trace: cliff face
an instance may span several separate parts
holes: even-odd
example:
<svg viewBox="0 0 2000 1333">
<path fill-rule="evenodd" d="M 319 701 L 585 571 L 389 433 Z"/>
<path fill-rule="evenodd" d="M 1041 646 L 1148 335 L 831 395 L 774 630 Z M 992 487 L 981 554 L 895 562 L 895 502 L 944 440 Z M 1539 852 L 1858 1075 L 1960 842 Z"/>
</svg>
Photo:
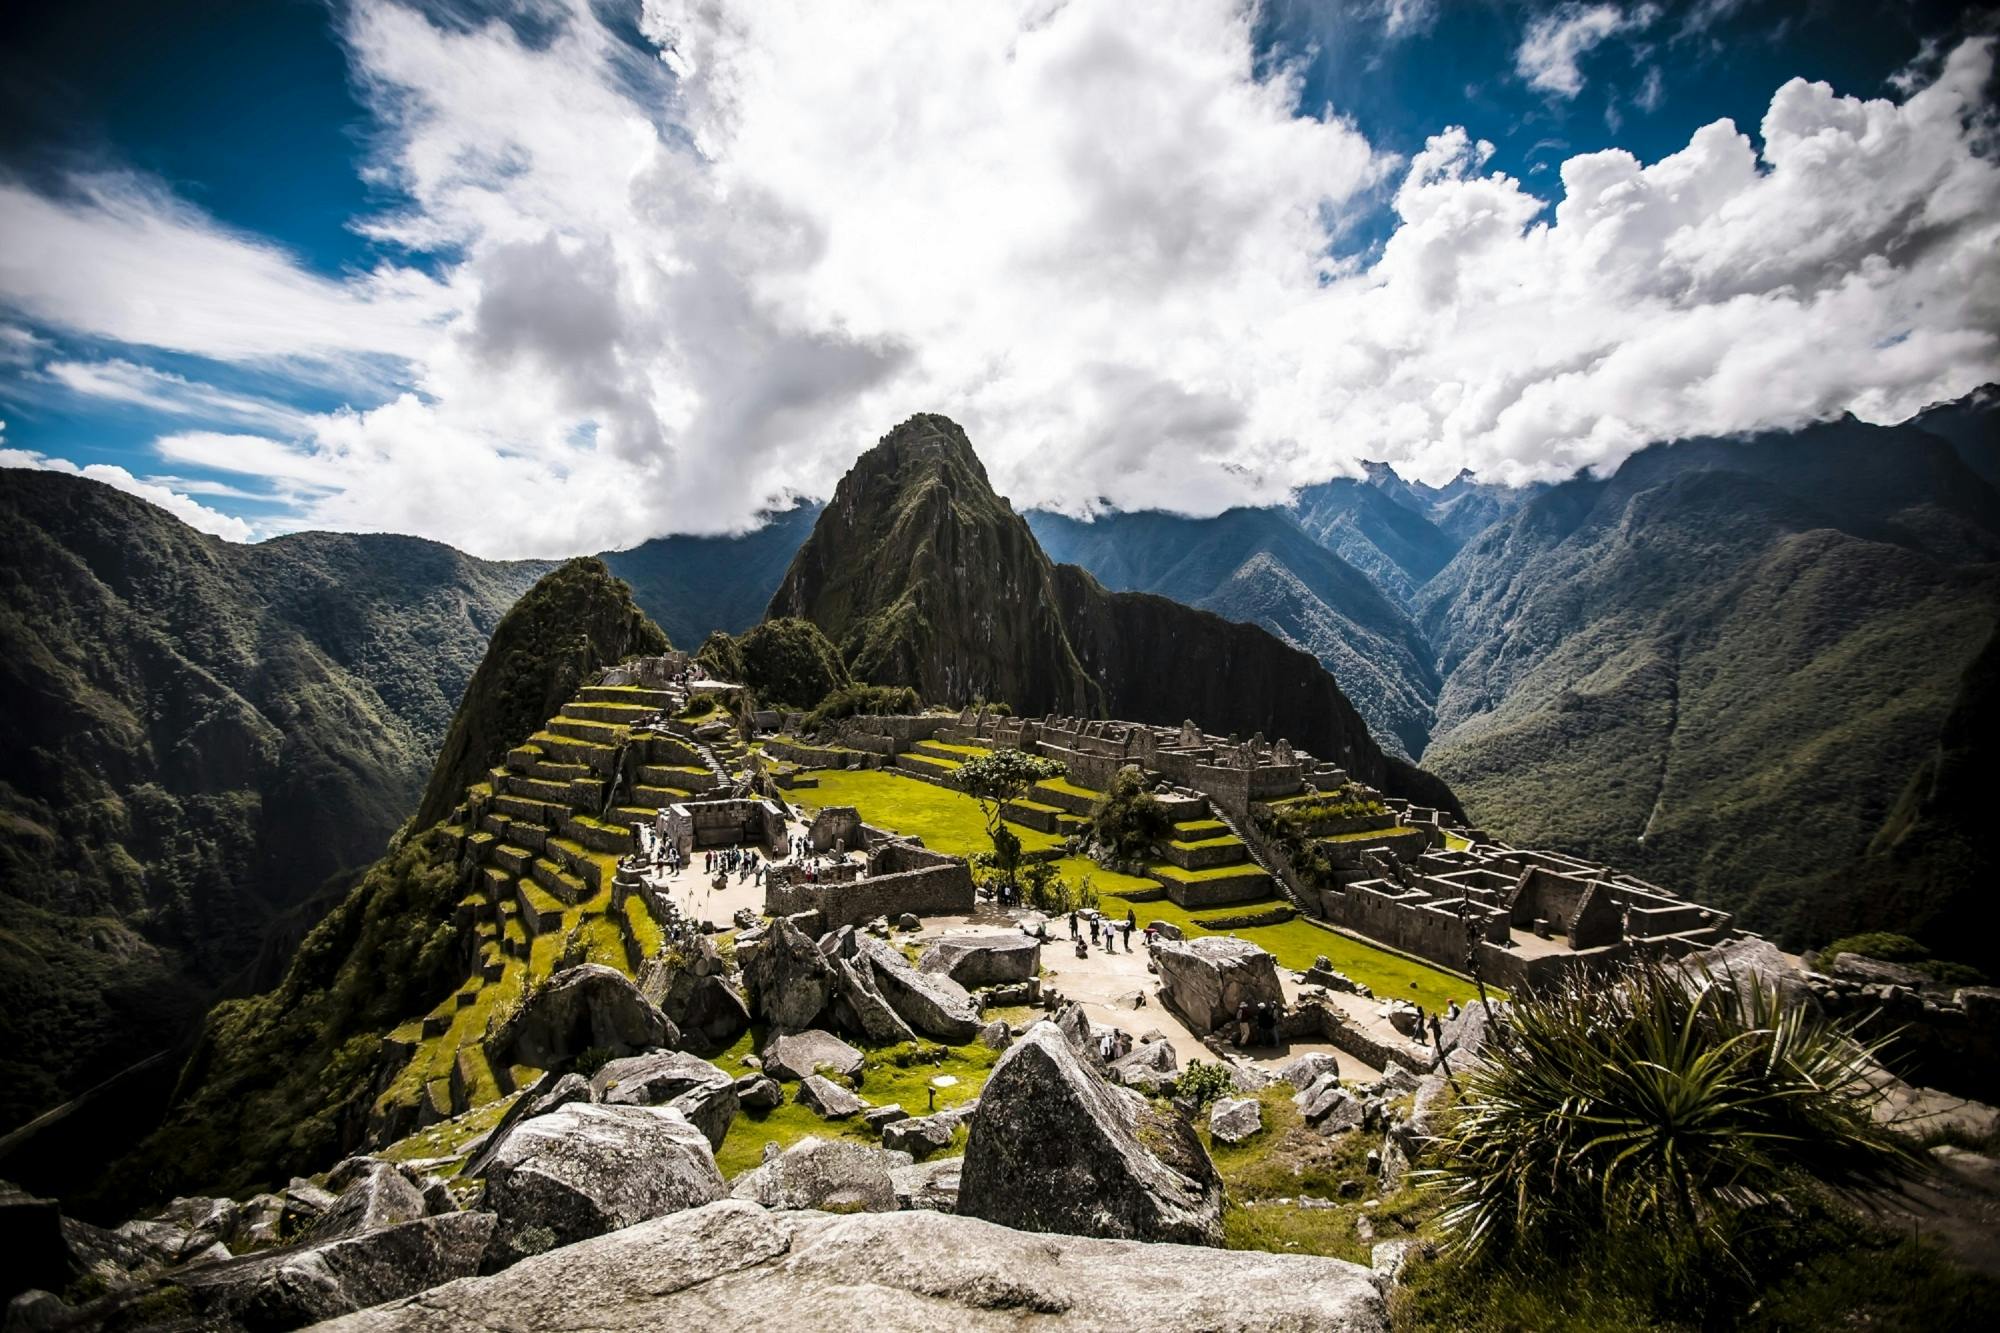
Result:
<svg viewBox="0 0 2000 1333">
<path fill-rule="evenodd" d="M 1052 567 L 1025 523 L 993 490 L 962 429 L 944 417 L 919 414 L 884 436 L 844 477 L 772 600 L 768 618 L 799 617 L 815 622 L 837 646 L 854 675 L 877 684 L 906 684 L 937 701 L 1004 700 L 1023 713 L 1096 714 L 1102 695 L 1072 652 L 1054 604 Z"/>
<path fill-rule="evenodd" d="M 1310 655 L 1290 647 L 1264 630 L 1145 593 L 1108 592 L 1083 570 L 1050 562 L 1024 520 L 996 495 L 962 430 L 943 417 L 919 415 L 890 432 L 843 479 L 772 603 L 771 615 L 810 618 L 836 643 L 854 675 L 874 684 L 913 685 L 927 701 L 960 705 L 980 698 L 1008 703 L 1019 713 L 1106 716 L 1169 724 L 1191 718 L 1212 731 L 1287 737 L 1318 755 L 1341 762 L 1363 780 L 1420 800 L 1455 806 L 1441 783 L 1385 756 L 1333 677 Z"/>
</svg>

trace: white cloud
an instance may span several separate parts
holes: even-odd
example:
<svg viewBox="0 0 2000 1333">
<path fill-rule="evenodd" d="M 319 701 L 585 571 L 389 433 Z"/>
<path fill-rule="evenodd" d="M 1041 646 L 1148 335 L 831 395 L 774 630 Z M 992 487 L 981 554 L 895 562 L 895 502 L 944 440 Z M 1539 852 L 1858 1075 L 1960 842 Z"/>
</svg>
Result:
<svg viewBox="0 0 2000 1333">
<path fill-rule="evenodd" d="M 64 459 L 49 457 L 36 451 L 0 447 L 0 468 L 24 468 L 62 472 L 98 481 L 146 500 L 201 531 L 234 542 L 249 542 L 256 533 L 248 523 L 200 504 L 189 496 L 153 481 L 140 479 L 121 466 L 102 464 L 79 466 Z"/>
<path fill-rule="evenodd" d="M 148 369 L 129 357 L 59 363 L 65 384 L 170 410 L 186 425 L 158 443 L 175 472 L 223 473 L 291 504 L 289 525 L 419 532 L 485 555 L 552 555 L 624 545 L 662 532 L 735 530 L 787 494 L 825 495 L 859 450 L 912 411 L 944 411 L 965 423 L 1000 487 L 1020 504 L 1155 506 L 1197 513 L 1271 500 L 1372 457 L 1439 481 L 1466 465 L 1510 481 L 1611 464 L 1653 439 L 1796 424 L 1849 409 L 1886 421 L 1994 378 L 2000 313 L 2000 174 L 1982 149 L 1991 42 L 1963 44 L 1904 102 L 1862 101 L 1798 80 L 1776 92 L 1757 147 L 1723 121 L 1651 165 L 1616 151 L 1568 158 L 1555 208 L 1487 165 L 1488 151 L 1466 130 L 1444 129 L 1407 165 L 1381 154 L 1337 114 L 1299 114 L 1297 73 L 1256 61 L 1246 11 L 1231 0 L 1152 5 L 1142 33 L 1127 9 L 1096 3 L 647 5 L 648 51 L 612 37 L 583 5 L 529 46 L 503 24 L 437 23 L 387 0 L 360 0 L 347 32 L 353 70 L 382 120 L 371 174 L 407 202 L 362 224 L 375 236 L 452 255 L 437 278 L 390 267 L 332 280 L 145 189 L 113 205 L 41 202 L 81 276 L 25 278 L 0 255 L 0 301 L 63 330 L 253 364 L 396 365 L 395 387 L 339 412 L 301 414 Z M 1391 185 L 1396 229 L 1374 264 L 1328 258 L 1341 229 L 1373 207 Z M 76 261 L 104 243 L 112 270 Z"/>
<path fill-rule="evenodd" d="M 1578 64 L 1584 56 L 1607 39 L 1620 33 L 1645 29 L 1659 17 L 1659 6 L 1647 2 L 1629 10 L 1612 3 L 1589 4 L 1565 3 L 1532 20 L 1515 55 L 1517 72 L 1534 88 L 1565 99 L 1577 97 L 1586 82 Z"/>
</svg>

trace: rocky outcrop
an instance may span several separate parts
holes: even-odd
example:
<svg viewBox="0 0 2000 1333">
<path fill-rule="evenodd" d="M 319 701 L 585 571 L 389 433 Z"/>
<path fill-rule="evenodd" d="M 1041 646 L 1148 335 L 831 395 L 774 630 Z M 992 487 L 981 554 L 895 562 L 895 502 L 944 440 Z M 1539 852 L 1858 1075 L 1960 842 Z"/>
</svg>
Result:
<svg viewBox="0 0 2000 1333">
<path fill-rule="evenodd" d="M 641 970 L 638 983 L 642 994 L 659 1008 L 680 1033 L 683 1046 L 712 1053 L 726 1048 L 750 1026 L 750 1012 L 744 999 L 727 980 L 728 965 L 708 935 L 697 935 L 675 955 L 649 960 Z"/>
<path fill-rule="evenodd" d="M 1039 975 L 1040 961 L 1040 941 L 1017 931 L 946 937 L 925 948 L 918 965 L 921 972 L 943 974 L 962 986 L 969 988 L 1027 981 Z"/>
<path fill-rule="evenodd" d="M 851 1078 L 862 1071 L 863 1061 L 861 1052 L 825 1031 L 815 1029 L 799 1033 L 782 1034 L 768 1041 L 761 1055 L 765 1072 L 779 1079 L 799 1080 L 817 1072 L 826 1072 L 842 1078 Z"/>
<path fill-rule="evenodd" d="M 1154 1333 L 1285 1328 L 1303 1333 L 1386 1333 L 1386 1302 L 1369 1269 L 1336 1259 L 1021 1233 L 972 1218 L 927 1211 L 838 1215 L 810 1212 L 771 1213 L 745 1201 L 732 1200 L 643 1224 L 572 1248 L 526 1260 L 498 1276 L 463 1282 L 347 1317 L 321 1333 L 485 1333 L 498 1328 L 536 1329 L 540 1333 L 649 1333 L 662 1328 L 763 1331 L 805 1320 L 818 1329 L 950 1328 L 975 1333 L 1044 1324 L 1081 1328 L 1144 1328 Z"/>
<path fill-rule="evenodd" d="M 899 1209 L 921 1209 L 949 1213 L 956 1212 L 963 1162 L 963 1158 L 951 1157 L 891 1169 Z"/>
<path fill-rule="evenodd" d="M 836 998 L 832 1007 L 832 1014 L 837 1025 L 872 1043 L 883 1045 L 916 1040 L 916 1034 L 881 993 L 866 965 L 853 958 L 836 957 L 829 961 L 834 970 Z"/>
<path fill-rule="evenodd" d="M 601 964 L 584 964 L 555 974 L 547 983 L 534 991 L 503 1027 L 491 1047 L 500 1061 L 545 1069 L 565 1067 L 585 1050 L 600 1049 L 623 1055 L 675 1045 L 679 1035 L 662 1013 L 622 973 Z"/>
<path fill-rule="evenodd" d="M 1152 1109 L 1138 1094 L 1113 1086 L 1077 1054 L 1054 1023 L 1036 1023 L 1000 1058 L 982 1092 L 979 1111 L 972 1121 L 961 1185 L 959 1211 L 1019 1229 L 1127 1239 L 1220 1245 L 1223 1184 L 1198 1139 L 1186 1123 Z"/>
<path fill-rule="evenodd" d="M 519 1125 L 496 1155 L 487 1175 L 485 1205 L 499 1218 L 489 1270 L 544 1249 L 567 1244 L 721 1198 L 726 1190 L 707 1137 L 678 1111 L 664 1108 L 574 1103 Z"/>
<path fill-rule="evenodd" d="M 869 935 L 852 933 L 844 937 L 857 965 L 866 967 L 879 993 L 905 1022 L 918 1034 L 957 1045 L 972 1040 L 982 1027 L 977 1001 L 961 986 L 947 976 L 919 971 L 894 947 Z"/>
<path fill-rule="evenodd" d="M 329 1183 L 343 1182 L 337 1200 L 314 1222 L 304 1239 L 315 1243 L 424 1217 L 427 1210 L 421 1190 L 391 1163 L 366 1159 L 351 1159 L 329 1175 Z"/>
<path fill-rule="evenodd" d="M 480 1146 L 470 1156 L 460 1174 L 464 1180 L 483 1178 L 492 1159 L 515 1127 L 523 1121 L 544 1115 L 573 1102 L 591 1102 L 592 1094 L 589 1082 L 579 1074 L 548 1072 L 518 1096 Z"/>
<path fill-rule="evenodd" d="M 743 973 L 752 1012 L 778 1032 L 801 1031 L 815 1026 L 834 993 L 833 969 L 814 942 L 788 919 L 778 918 L 743 962 Z"/>
<path fill-rule="evenodd" d="M 1199 1037 L 1235 1022 L 1239 1005 L 1266 1003 L 1282 1011 L 1284 1000 L 1272 955 L 1249 941 L 1223 936 L 1205 936 L 1194 939 L 1161 943 L 1154 954 L 1162 984 L 1163 999 Z"/>
<path fill-rule="evenodd" d="M 685 1052 L 656 1052 L 606 1063 L 590 1081 L 594 1101 L 612 1105 L 663 1106 L 679 1112 L 704 1133 L 712 1147 L 718 1150 L 739 1108 L 734 1078 L 712 1064 Z"/>
<path fill-rule="evenodd" d="M 1109 1072 L 1117 1082 L 1150 1095 L 1161 1092 L 1166 1085 L 1174 1081 L 1179 1071 L 1178 1058 L 1170 1042 L 1163 1038 L 1142 1041 L 1126 1055 L 1111 1062 Z"/>
<path fill-rule="evenodd" d="M 774 1209 L 815 1209 L 840 1213 L 893 1211 L 899 1206 L 892 1171 L 912 1164 L 909 1155 L 842 1140 L 822 1140 L 810 1135 L 736 1180 L 730 1196 Z"/>
</svg>

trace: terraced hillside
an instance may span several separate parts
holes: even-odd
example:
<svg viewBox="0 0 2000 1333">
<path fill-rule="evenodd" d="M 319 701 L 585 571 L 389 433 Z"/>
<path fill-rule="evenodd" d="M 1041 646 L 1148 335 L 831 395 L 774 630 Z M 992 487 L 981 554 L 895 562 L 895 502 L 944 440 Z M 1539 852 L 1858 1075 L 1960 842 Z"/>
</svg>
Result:
<svg viewBox="0 0 2000 1333">
<path fill-rule="evenodd" d="M 409 1132 L 511 1092 L 539 1071 L 507 1066 L 489 1052 L 489 1040 L 522 997 L 557 969 L 582 962 L 602 963 L 632 975 L 663 947 L 666 920 L 655 895 L 617 882 L 618 860 L 635 850 L 632 824 L 650 821 L 659 807 L 698 797 L 729 782 L 712 750 L 672 715 L 687 706 L 685 694 L 634 686 L 588 685 L 484 778 L 468 787 L 441 833 L 455 842 L 468 887 L 453 916 L 471 964 L 462 985 L 421 1018 L 412 1019 L 389 1034 L 387 1060 L 403 1067 L 372 1108 L 371 1124 L 377 1137 Z M 634 726 L 654 719 L 661 728 L 635 733 Z"/>
</svg>

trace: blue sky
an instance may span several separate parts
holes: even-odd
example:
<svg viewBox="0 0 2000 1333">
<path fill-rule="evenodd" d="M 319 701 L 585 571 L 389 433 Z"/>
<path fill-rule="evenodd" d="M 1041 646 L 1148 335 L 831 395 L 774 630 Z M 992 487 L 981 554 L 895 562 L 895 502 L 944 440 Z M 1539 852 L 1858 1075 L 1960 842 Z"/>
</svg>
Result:
<svg viewBox="0 0 2000 1333">
<path fill-rule="evenodd" d="M 1144 9 L 1027 3 L 951 24 L 931 5 L 837 16 L 758 5 L 721 24 L 671 5 L 264 3 L 11 5 L 0 17 L 0 173 L 12 261 L 0 259 L 0 447 L 9 463 L 87 468 L 234 539 L 314 525 L 416 531 L 494 554 L 565 554 L 678 530 L 729 530 L 794 493 L 822 494 L 857 451 L 908 410 L 940 409 L 966 420 L 1002 483 L 1024 502 L 1202 510 L 1273 498 L 1370 455 L 1442 477 L 1464 464 L 1514 479 L 1611 464 L 1653 438 L 1794 423 L 1846 409 L 1886 419 L 1994 375 L 1991 212 L 1992 16 L 1954 6 L 1706 0 L 1698 5 L 1275 0 L 1252 12 L 1209 0 Z M 1756 161 L 1767 113 L 1802 151 Z M 1955 209 L 1920 221 L 1943 253 L 1911 256 L 1909 211 Z M 1701 128 L 1726 117 L 1752 137 L 1747 156 Z M 1558 219 L 1567 162 L 1592 201 Z M 1831 84 L 1825 96 L 1779 95 L 1795 78 Z M 1804 270 L 1800 238 L 1832 239 Z M 1836 322 L 1852 345 L 1817 346 Z"/>
</svg>

